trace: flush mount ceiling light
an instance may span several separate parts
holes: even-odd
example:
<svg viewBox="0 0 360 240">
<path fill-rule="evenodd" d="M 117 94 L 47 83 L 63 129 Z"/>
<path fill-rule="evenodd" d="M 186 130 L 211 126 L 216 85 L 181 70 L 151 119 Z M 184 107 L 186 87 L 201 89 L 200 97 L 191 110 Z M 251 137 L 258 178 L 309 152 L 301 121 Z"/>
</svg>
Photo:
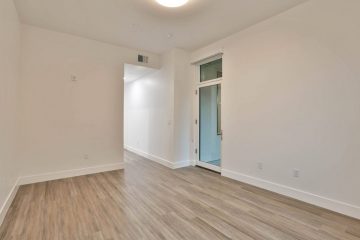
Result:
<svg viewBox="0 0 360 240">
<path fill-rule="evenodd" d="M 179 7 L 184 5 L 189 1 L 187 0 L 156 0 L 157 3 L 166 7 L 170 7 L 172 8 Z"/>
</svg>

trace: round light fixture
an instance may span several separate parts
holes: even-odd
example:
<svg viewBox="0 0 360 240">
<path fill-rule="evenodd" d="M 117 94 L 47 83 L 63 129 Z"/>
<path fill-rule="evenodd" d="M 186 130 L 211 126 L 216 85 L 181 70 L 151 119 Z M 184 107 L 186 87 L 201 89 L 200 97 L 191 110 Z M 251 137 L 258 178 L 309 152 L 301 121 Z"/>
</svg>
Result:
<svg viewBox="0 0 360 240">
<path fill-rule="evenodd" d="M 156 0 L 156 2 L 163 6 L 173 8 L 182 6 L 186 4 L 189 0 Z"/>
</svg>

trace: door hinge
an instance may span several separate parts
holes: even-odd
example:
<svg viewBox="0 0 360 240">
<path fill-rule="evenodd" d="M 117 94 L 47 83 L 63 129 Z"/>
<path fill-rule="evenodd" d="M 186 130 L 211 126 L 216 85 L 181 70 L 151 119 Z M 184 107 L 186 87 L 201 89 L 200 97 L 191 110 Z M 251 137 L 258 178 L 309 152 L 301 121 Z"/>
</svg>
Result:
<svg viewBox="0 0 360 240">
<path fill-rule="evenodd" d="M 196 118 L 195 122 L 196 126 L 198 124 L 198 120 Z"/>
<path fill-rule="evenodd" d="M 196 155 L 198 153 L 198 149 L 196 147 L 195 152 Z"/>
<path fill-rule="evenodd" d="M 198 90 L 195 90 L 195 95 L 199 94 L 198 93 Z"/>
</svg>

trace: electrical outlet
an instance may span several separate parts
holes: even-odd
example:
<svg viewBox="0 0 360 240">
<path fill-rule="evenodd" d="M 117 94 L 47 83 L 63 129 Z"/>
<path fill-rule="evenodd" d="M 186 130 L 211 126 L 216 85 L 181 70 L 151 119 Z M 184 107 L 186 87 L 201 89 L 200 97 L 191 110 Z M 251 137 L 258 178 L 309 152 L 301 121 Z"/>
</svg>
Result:
<svg viewBox="0 0 360 240">
<path fill-rule="evenodd" d="M 84 159 L 88 159 L 89 158 L 88 154 L 84 154 L 84 157 L 83 155 Z"/>
<path fill-rule="evenodd" d="M 257 168 L 260 170 L 263 170 L 263 163 L 262 162 L 258 162 L 257 164 Z"/>
<path fill-rule="evenodd" d="M 293 177 L 295 178 L 299 178 L 300 176 L 300 170 L 296 169 L 294 169 L 293 172 Z"/>
</svg>

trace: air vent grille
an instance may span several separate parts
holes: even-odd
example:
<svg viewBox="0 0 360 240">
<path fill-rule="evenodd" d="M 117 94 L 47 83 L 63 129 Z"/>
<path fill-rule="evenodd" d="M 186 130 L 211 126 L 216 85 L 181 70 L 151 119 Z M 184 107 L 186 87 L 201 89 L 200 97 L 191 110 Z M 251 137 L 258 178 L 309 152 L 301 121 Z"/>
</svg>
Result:
<svg viewBox="0 0 360 240">
<path fill-rule="evenodd" d="M 148 56 L 140 55 L 139 53 L 138 58 L 138 62 L 143 63 L 148 63 L 149 57 Z"/>
</svg>

